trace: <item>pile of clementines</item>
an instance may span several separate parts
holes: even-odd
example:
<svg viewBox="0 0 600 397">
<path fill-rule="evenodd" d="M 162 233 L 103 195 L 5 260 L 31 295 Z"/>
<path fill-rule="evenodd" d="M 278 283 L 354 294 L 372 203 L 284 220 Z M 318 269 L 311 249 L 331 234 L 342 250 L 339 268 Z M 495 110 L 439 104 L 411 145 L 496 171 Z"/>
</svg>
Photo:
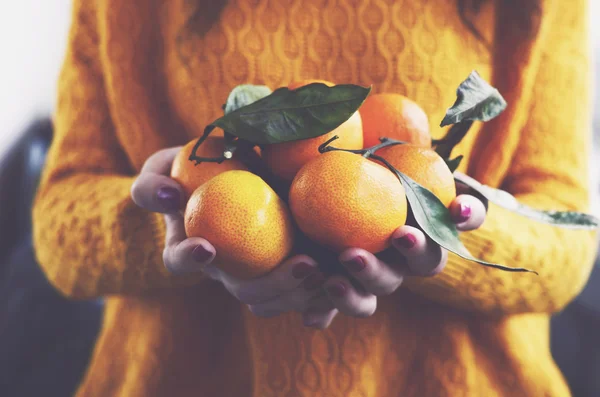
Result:
<svg viewBox="0 0 600 397">
<path fill-rule="evenodd" d="M 214 263 L 233 276 L 248 279 L 266 274 L 293 253 L 301 233 L 317 244 L 335 252 L 358 246 L 375 254 L 389 248 L 391 234 L 406 222 L 408 211 L 407 199 L 401 182 L 391 170 L 377 161 L 352 152 L 334 150 L 321 153 L 318 148 L 335 136 L 339 137 L 330 144 L 340 149 L 358 150 L 378 145 L 381 135 L 407 143 L 382 147 L 376 154 L 384 158 L 395 168 L 435 194 L 447 208 L 457 195 L 453 175 L 443 159 L 432 149 L 427 114 L 416 104 L 400 94 L 383 94 L 369 95 L 356 113 L 336 129 L 320 137 L 266 145 L 251 151 L 265 172 L 256 171 L 235 152 L 234 158 L 221 162 L 202 162 L 198 165 L 188 159 L 197 139 L 183 147 L 173 164 L 171 176 L 181 184 L 188 196 L 185 212 L 185 226 L 188 237 L 203 237 L 215 246 L 217 254 Z M 197 156 L 220 157 L 226 149 L 223 136 L 210 136 L 198 147 Z M 292 90 L 310 83 L 319 82 L 332 86 L 329 82 L 311 80 L 293 83 L 287 87 Z"/>
</svg>

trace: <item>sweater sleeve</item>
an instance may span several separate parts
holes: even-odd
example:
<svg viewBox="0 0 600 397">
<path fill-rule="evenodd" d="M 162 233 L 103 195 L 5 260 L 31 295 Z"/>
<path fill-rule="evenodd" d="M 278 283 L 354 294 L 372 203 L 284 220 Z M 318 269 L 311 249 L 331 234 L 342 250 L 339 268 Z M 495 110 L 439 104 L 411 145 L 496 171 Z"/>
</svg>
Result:
<svg viewBox="0 0 600 397">
<path fill-rule="evenodd" d="M 451 254 L 446 269 L 440 274 L 429 279 L 410 278 L 407 283 L 408 288 L 431 299 L 463 309 L 493 314 L 536 312 L 552 313 L 560 310 L 578 295 L 587 282 L 593 263 L 596 250 L 596 236 L 594 232 L 569 230 L 542 224 L 490 204 L 487 218 L 481 229 L 461 234 L 462 241 L 474 256 L 490 262 L 535 270 L 540 274 L 511 273 L 484 267 Z M 587 18 L 583 1 L 577 4 L 561 6 L 542 57 L 534 88 L 533 101 L 528 120 L 502 188 L 512 193 L 520 202 L 539 209 L 589 211 L 589 165 L 591 145 L 590 89 Z"/>
<path fill-rule="evenodd" d="M 65 295 L 80 298 L 87 298 L 112 294 L 141 293 L 149 289 L 182 286 L 197 283 L 202 276 L 172 276 L 165 269 L 162 259 L 165 235 L 163 215 L 148 212 L 136 206 L 130 198 L 130 191 L 134 178 L 132 170 L 116 136 L 105 95 L 103 77 L 98 48 L 95 1 L 76 0 L 73 9 L 73 19 L 67 51 L 58 84 L 58 98 L 54 121 L 54 136 L 33 208 L 33 237 L 38 261 L 52 284 Z"/>
</svg>

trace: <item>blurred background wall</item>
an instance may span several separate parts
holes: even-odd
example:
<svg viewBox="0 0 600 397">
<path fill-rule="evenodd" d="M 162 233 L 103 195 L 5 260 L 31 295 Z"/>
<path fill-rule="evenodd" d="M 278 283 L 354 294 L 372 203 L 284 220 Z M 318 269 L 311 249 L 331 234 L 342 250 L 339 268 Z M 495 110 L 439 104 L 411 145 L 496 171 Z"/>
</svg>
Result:
<svg viewBox="0 0 600 397">
<path fill-rule="evenodd" d="M 0 158 L 34 117 L 47 115 L 52 109 L 54 102 L 55 83 L 64 53 L 70 20 L 71 0 L 0 0 Z"/>
</svg>

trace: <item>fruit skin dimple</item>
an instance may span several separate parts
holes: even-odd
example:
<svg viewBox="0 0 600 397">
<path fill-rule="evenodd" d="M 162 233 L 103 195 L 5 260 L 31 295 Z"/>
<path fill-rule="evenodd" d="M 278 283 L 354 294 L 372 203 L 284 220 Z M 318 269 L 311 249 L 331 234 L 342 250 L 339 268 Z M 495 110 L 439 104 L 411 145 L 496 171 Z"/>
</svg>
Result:
<svg viewBox="0 0 600 397">
<path fill-rule="evenodd" d="M 388 146 L 378 150 L 375 154 L 382 157 L 388 161 L 392 166 L 435 194 L 446 207 L 449 207 L 452 202 L 456 197 L 456 187 L 453 175 L 444 161 L 433 149 L 420 147 L 414 145 L 404 144 L 398 145 Z"/>
<path fill-rule="evenodd" d="M 379 138 L 384 136 L 393 139 L 402 141 L 423 147 L 431 147 L 431 140 L 428 117 L 422 108 L 415 102 L 399 94 L 391 93 L 370 94 L 359 109 L 362 119 L 363 129 L 364 147 L 370 147 L 380 143 Z"/>
<path fill-rule="evenodd" d="M 242 279 L 248 279 L 264 275 L 273 269 L 289 255 L 292 249 L 294 240 L 294 224 L 285 202 L 258 176 L 247 171 L 234 170 L 225 172 L 214 177 L 194 191 L 186 207 L 184 219 L 187 237 L 201 237 L 206 239 L 215 247 L 217 254 L 213 263 L 227 273 Z"/>
<path fill-rule="evenodd" d="M 186 144 L 175 157 L 171 170 L 171 178 L 175 179 L 183 188 L 188 198 L 201 185 L 215 176 L 223 172 L 233 170 L 247 170 L 247 167 L 240 161 L 234 158 L 224 161 L 220 164 L 215 162 L 205 162 L 195 165 L 195 162 L 189 161 L 189 157 L 198 139 L 194 139 Z M 214 158 L 222 156 L 225 147 L 224 137 L 210 136 L 199 147 L 197 154 L 200 157 Z"/>
<path fill-rule="evenodd" d="M 389 247 L 391 234 L 407 220 L 407 204 L 405 192 L 400 181 L 391 171 L 358 155 L 340 151 L 332 151 L 321 155 L 304 166 L 298 173 L 292 184 L 290 192 L 290 209 L 300 229 L 312 240 L 339 252 L 347 248 L 356 247 L 375 253 L 382 251 Z"/>
<path fill-rule="evenodd" d="M 264 147 L 262 154 L 263 159 L 272 172 L 279 177 L 289 182 L 291 182 L 300 168 L 311 160 L 319 156 L 318 147 L 336 135 L 339 137 L 332 145 L 339 148 L 348 149 L 363 149 L 363 143 L 362 121 L 358 110 L 346 121 L 341 125 L 332 131 L 318 137 L 288 142 L 273 144 Z M 322 80 L 304 80 L 292 83 L 287 87 L 290 89 L 295 89 L 311 83 L 323 83 L 329 86 L 333 86 L 333 83 Z"/>
</svg>

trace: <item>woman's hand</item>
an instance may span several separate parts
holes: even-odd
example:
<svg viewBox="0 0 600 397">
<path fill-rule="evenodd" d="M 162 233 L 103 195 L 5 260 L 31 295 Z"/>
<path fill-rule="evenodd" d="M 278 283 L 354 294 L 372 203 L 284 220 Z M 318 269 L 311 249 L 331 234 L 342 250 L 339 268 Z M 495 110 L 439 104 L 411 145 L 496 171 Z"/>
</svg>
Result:
<svg viewBox="0 0 600 397">
<path fill-rule="evenodd" d="M 402 283 L 405 276 L 419 276 L 426 277 L 436 275 L 444 269 L 447 259 L 447 251 L 425 236 L 422 231 L 414 227 L 406 225 L 396 230 L 392 237 L 392 248 L 381 255 L 377 256 L 365 250 L 354 248 L 346 250 L 339 255 L 339 260 L 358 283 L 360 287 L 356 289 L 347 278 L 342 276 L 331 276 L 323 286 L 336 308 L 326 312 L 315 310 L 309 310 L 303 314 L 305 324 L 321 328 L 328 326 L 338 310 L 347 315 L 358 317 L 368 317 L 376 311 L 377 297 L 393 293 Z M 450 207 L 451 214 L 459 231 L 467 231 L 479 228 L 485 220 L 486 208 L 483 202 L 471 195 L 463 194 L 456 197 Z M 458 190 L 467 190 L 460 186 Z"/>
<path fill-rule="evenodd" d="M 182 211 L 185 206 L 185 193 L 177 182 L 169 177 L 173 160 L 182 147 L 175 147 L 157 152 L 147 160 L 132 187 L 131 195 L 134 202 L 139 206 L 147 210 L 164 214 L 166 225 L 166 241 L 163 257 L 165 266 L 171 273 L 182 274 L 203 271 L 213 279 L 221 282 L 230 293 L 243 303 L 247 304 L 250 310 L 258 316 L 269 317 L 290 311 L 304 312 L 308 310 L 320 313 L 331 311 L 334 307 L 328 297 L 322 293 L 322 285 L 326 280 L 325 276 L 318 270 L 316 262 L 306 255 L 295 256 L 287 260 L 267 275 L 249 281 L 237 279 L 223 272 L 211 264 L 216 254 L 215 248 L 204 238 L 187 238 L 185 231 Z M 333 317 L 325 315 L 320 317 L 321 324 L 328 325 Z"/>
</svg>

